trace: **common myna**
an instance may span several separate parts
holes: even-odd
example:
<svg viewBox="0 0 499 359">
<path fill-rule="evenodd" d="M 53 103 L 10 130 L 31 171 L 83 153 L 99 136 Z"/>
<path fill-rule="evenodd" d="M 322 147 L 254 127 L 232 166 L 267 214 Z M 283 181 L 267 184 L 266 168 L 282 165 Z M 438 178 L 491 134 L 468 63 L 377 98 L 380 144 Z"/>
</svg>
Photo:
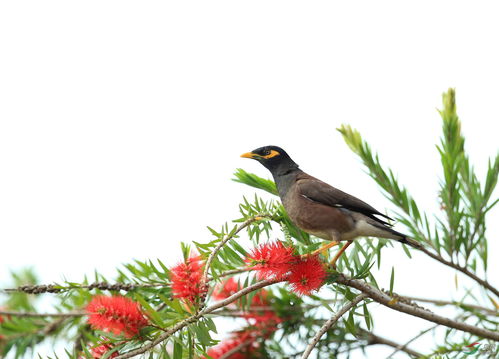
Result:
<svg viewBox="0 0 499 359">
<path fill-rule="evenodd" d="M 244 154 L 240 157 L 255 159 L 268 169 L 272 174 L 283 205 L 287 213 L 296 226 L 308 233 L 331 242 L 313 253 L 317 253 L 345 241 L 345 244 L 333 259 L 332 263 L 334 267 L 337 260 L 354 239 L 361 236 L 367 236 L 394 239 L 406 244 L 417 246 L 407 236 L 392 229 L 389 223 L 379 217 L 391 220 L 391 219 L 368 204 L 357 198 L 333 187 L 326 183 L 303 172 L 299 167 L 282 148 L 275 146 L 265 146 Z"/>
</svg>

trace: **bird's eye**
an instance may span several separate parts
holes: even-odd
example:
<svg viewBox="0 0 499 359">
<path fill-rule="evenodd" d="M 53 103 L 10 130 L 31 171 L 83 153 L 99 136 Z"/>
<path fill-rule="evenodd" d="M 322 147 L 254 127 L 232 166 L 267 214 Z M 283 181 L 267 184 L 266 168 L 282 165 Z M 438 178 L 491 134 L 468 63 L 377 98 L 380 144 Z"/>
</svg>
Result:
<svg viewBox="0 0 499 359">
<path fill-rule="evenodd" d="M 264 155 L 267 156 L 265 155 L 270 155 L 271 151 L 267 149 L 267 150 L 264 151 Z"/>
</svg>

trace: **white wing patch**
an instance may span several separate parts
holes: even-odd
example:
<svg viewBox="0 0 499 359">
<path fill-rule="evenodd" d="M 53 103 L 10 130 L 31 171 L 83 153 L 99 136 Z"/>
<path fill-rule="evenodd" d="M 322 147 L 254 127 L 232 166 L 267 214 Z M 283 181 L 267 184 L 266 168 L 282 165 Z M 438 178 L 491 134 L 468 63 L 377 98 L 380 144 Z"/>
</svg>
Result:
<svg viewBox="0 0 499 359">
<path fill-rule="evenodd" d="M 318 202 L 307 196 L 303 194 L 301 194 L 301 196 L 311 201 L 317 203 L 321 203 L 319 202 Z M 331 207 L 339 208 L 343 208 L 344 207 L 340 204 L 335 204 Z"/>
</svg>

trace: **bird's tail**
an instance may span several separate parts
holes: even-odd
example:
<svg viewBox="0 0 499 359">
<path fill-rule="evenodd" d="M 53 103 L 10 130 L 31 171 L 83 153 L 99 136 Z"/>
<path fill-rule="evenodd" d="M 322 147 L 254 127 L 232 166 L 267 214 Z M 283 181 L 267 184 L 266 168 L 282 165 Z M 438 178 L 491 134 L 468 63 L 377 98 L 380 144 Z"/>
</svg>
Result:
<svg viewBox="0 0 499 359">
<path fill-rule="evenodd" d="M 398 241 L 404 244 L 406 244 L 414 248 L 419 249 L 423 248 L 423 246 L 417 241 L 413 239 L 406 236 L 404 236 L 404 238 Z"/>
<path fill-rule="evenodd" d="M 391 235 L 386 237 L 393 239 L 394 239 L 402 243 L 410 246 L 417 249 L 421 249 L 422 245 L 418 242 L 404 234 L 396 231 L 386 226 L 383 226 L 383 230 L 390 233 Z"/>
</svg>

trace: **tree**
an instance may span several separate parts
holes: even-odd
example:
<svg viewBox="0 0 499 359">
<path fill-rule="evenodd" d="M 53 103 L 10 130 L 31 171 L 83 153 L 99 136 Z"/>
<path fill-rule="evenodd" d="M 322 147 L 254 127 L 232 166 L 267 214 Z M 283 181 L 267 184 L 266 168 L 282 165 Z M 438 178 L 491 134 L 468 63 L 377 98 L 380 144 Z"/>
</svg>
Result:
<svg viewBox="0 0 499 359">
<path fill-rule="evenodd" d="M 112 283 L 96 272 L 94 280 L 38 285 L 34 274 L 27 270 L 13 275 L 14 287 L 1 291 L 8 296 L 0 312 L 0 353 L 20 358 L 41 342 L 54 338 L 67 342 L 66 356 L 73 358 L 131 358 L 145 353 L 152 358 L 324 358 L 347 357 L 349 353 L 373 345 L 385 345 L 412 358 L 456 358 L 479 350 L 492 356 L 499 352 L 498 298 L 499 292 L 487 278 L 487 257 L 486 216 L 499 200 L 493 197 L 499 174 L 499 153 L 489 162 L 485 179 L 479 180 L 464 148 L 464 139 L 455 106 L 455 93 L 452 89 L 443 95 L 442 124 L 443 133 L 438 149 L 443 169 L 439 195 L 442 212 L 431 215 L 422 210 L 404 187 L 398 183 L 395 173 L 382 165 L 379 158 L 356 130 L 344 125 L 339 130 L 346 143 L 362 161 L 368 172 L 395 207 L 394 216 L 421 245 L 419 249 L 403 247 L 407 255 L 419 251 L 471 281 L 473 287 L 467 288 L 460 300 L 409 297 L 395 291 L 395 270 L 392 269 L 388 290 L 381 289 L 372 268 L 381 263 L 383 250 L 392 243 L 384 239 L 357 240 L 348 254 L 340 258 L 336 271 L 327 266 L 327 253 L 316 256 L 306 256 L 320 246 L 320 241 L 295 227 L 277 200 L 264 200 L 256 194 L 252 201 L 245 198 L 239 206 L 241 217 L 217 230 L 210 228 L 213 239 L 206 243 L 182 244 L 183 260 L 172 268 L 167 268 L 160 260 L 136 261 L 121 268 Z M 417 336 L 433 332 L 437 328 L 446 327 L 445 335 L 435 339 L 436 346 L 427 352 L 411 349 L 409 343 L 398 343 L 375 332 L 373 325 L 377 319 L 372 312 L 372 303 L 378 303 L 395 311 L 427 320 L 432 326 Z M 235 174 L 236 181 L 276 195 L 276 188 L 273 182 L 240 169 Z M 221 343 L 213 339 L 219 317 L 237 318 L 236 327 Z M 37 298 L 44 293 L 55 296 L 53 313 L 37 313 Z M 451 306 L 456 317 L 447 317 L 422 306 Z"/>
</svg>

